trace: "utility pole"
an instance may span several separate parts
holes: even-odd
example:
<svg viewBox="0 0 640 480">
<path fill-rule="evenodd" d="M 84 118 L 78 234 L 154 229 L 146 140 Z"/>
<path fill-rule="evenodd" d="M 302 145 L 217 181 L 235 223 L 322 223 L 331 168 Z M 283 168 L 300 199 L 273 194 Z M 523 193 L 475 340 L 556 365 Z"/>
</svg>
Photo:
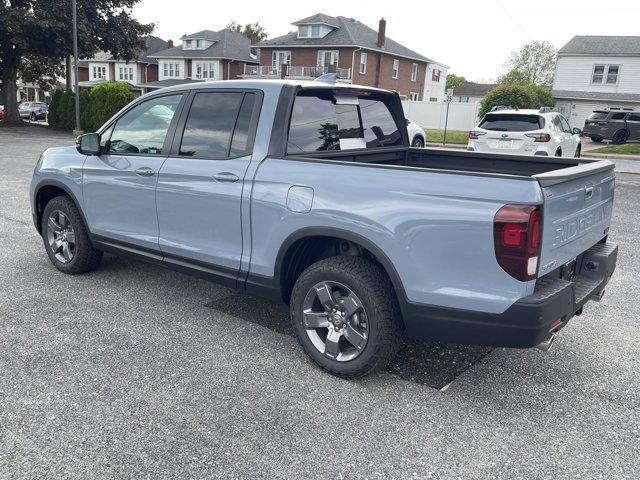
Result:
<svg viewBox="0 0 640 480">
<path fill-rule="evenodd" d="M 80 125 L 79 93 L 78 80 L 78 51 L 77 28 L 77 9 L 76 0 L 71 0 L 72 10 L 73 34 L 74 71 L 74 82 L 75 104 L 75 129 L 74 134 L 78 135 L 81 134 Z"/>
</svg>

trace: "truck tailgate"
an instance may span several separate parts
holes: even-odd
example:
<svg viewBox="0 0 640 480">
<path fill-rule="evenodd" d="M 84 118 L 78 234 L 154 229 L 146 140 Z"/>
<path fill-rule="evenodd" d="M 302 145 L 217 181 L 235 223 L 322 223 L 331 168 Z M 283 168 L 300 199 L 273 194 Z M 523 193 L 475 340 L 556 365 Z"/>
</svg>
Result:
<svg viewBox="0 0 640 480">
<path fill-rule="evenodd" d="M 584 164 L 533 176 L 538 180 L 543 192 L 543 230 L 539 277 L 571 261 L 605 237 L 609 229 L 613 206 L 615 177 L 613 163 L 605 160 L 599 161 L 587 160 Z"/>
</svg>

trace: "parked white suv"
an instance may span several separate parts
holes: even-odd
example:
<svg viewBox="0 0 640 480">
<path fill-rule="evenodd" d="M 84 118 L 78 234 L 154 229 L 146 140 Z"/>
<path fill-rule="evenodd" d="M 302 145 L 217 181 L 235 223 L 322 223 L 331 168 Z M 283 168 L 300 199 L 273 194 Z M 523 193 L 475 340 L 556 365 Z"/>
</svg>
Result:
<svg viewBox="0 0 640 480">
<path fill-rule="evenodd" d="M 486 114 L 475 129 L 470 132 L 467 150 L 471 151 L 516 154 L 564 157 L 580 157 L 581 151 L 580 130 L 576 128 L 572 129 L 566 119 L 559 113 L 555 112 L 548 108 L 543 108 L 539 110 L 523 109 L 519 110 L 501 107 L 495 107 L 492 111 Z"/>
<path fill-rule="evenodd" d="M 424 129 L 414 122 L 410 121 L 409 119 L 405 119 L 407 127 L 408 135 L 410 142 L 411 147 L 424 148 L 426 144 L 426 134 Z"/>
</svg>

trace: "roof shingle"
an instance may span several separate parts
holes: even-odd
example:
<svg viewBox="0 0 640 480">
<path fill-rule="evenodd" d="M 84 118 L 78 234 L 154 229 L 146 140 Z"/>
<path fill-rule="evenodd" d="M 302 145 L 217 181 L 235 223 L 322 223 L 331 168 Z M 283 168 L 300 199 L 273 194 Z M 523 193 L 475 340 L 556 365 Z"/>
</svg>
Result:
<svg viewBox="0 0 640 480">
<path fill-rule="evenodd" d="M 324 23 L 335 27 L 333 31 L 321 38 L 298 38 L 297 32 L 291 32 L 282 36 L 266 40 L 257 44 L 256 47 L 287 46 L 299 46 L 303 47 L 310 46 L 351 46 L 386 52 L 390 54 L 430 63 L 438 63 L 386 37 L 384 46 L 380 48 L 377 44 L 378 32 L 364 24 L 354 19 L 340 16 L 333 17 L 319 13 L 310 17 L 294 22 L 293 25 L 313 23 Z"/>
<path fill-rule="evenodd" d="M 251 63 L 258 63 L 257 59 L 250 55 L 250 39 L 239 33 L 229 29 L 225 29 L 218 32 L 206 31 L 199 32 L 195 34 L 183 37 L 183 41 L 190 38 L 203 38 L 203 32 L 208 35 L 207 39 L 214 42 L 211 46 L 203 50 L 194 50 L 196 49 L 183 50 L 181 45 L 159 51 L 152 55 L 153 58 L 205 58 L 209 59 L 220 58 L 238 60 Z M 218 40 L 213 40 L 215 35 Z"/>
<path fill-rule="evenodd" d="M 636 55 L 640 55 L 640 36 L 576 36 L 571 40 L 557 52 L 561 55 L 568 55 L 572 54 L 585 55 L 628 55 L 632 56 Z"/>
</svg>

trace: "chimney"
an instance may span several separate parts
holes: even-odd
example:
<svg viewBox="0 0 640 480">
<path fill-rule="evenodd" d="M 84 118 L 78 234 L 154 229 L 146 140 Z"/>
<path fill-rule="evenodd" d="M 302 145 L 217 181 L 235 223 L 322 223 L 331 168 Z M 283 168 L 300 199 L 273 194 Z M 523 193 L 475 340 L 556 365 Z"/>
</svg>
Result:
<svg viewBox="0 0 640 480">
<path fill-rule="evenodd" d="M 174 46 L 173 40 L 169 39 L 166 43 L 166 48 L 173 48 Z"/>
<path fill-rule="evenodd" d="M 258 43 L 259 42 L 257 33 L 253 32 L 252 31 L 250 38 L 250 45 L 254 45 Z M 257 49 L 255 48 L 250 48 L 250 53 L 253 55 L 257 55 Z"/>
<path fill-rule="evenodd" d="M 382 18 L 379 21 L 378 35 L 377 44 L 379 47 L 383 47 L 385 43 L 386 19 Z"/>
</svg>

